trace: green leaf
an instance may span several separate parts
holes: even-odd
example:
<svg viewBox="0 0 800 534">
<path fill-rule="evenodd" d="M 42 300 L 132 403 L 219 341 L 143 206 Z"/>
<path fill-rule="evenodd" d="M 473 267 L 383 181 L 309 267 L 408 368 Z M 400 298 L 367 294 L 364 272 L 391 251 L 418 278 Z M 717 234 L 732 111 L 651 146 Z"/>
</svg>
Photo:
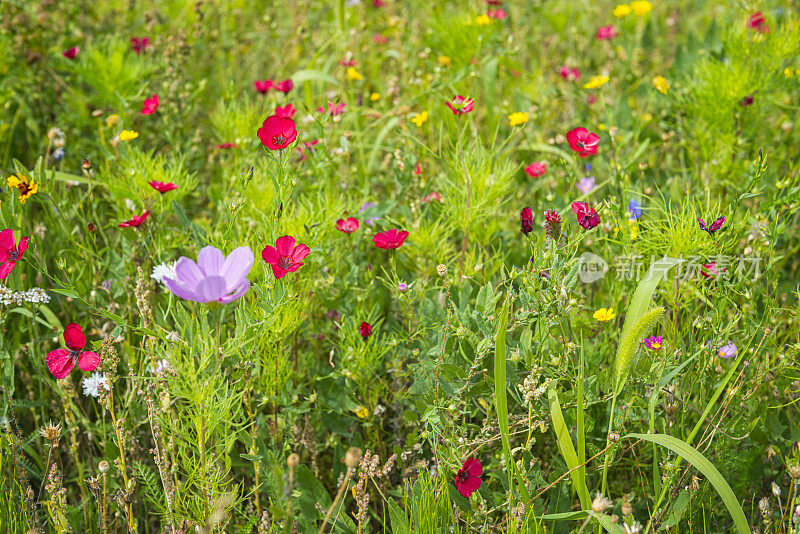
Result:
<svg viewBox="0 0 800 534">
<path fill-rule="evenodd" d="M 658 444 L 678 454 L 684 458 L 703 474 L 712 485 L 722 499 L 732 518 L 737 531 L 741 534 L 749 534 L 751 531 L 742 508 L 732 489 L 722 475 L 706 457 L 696 449 L 687 443 L 675 437 L 663 434 L 639 434 L 633 433 L 625 436 L 626 439 L 639 439 Z"/>
<path fill-rule="evenodd" d="M 398 505 L 392 498 L 388 498 L 386 501 L 388 505 L 392 529 L 392 534 L 409 534 L 409 528 L 405 514 Z"/>
<path fill-rule="evenodd" d="M 291 75 L 291 78 L 296 86 L 308 81 L 316 81 L 329 83 L 335 85 L 340 85 L 340 83 L 328 73 L 316 70 L 300 70 Z"/>
<path fill-rule="evenodd" d="M 548 398 L 553 428 L 556 436 L 559 449 L 569 469 L 573 470 L 570 474 L 576 491 L 580 499 L 582 508 L 590 508 L 591 502 L 588 489 L 586 485 L 584 472 L 580 469 L 576 469 L 579 464 L 577 455 L 566 425 L 555 388 L 552 385 L 548 390 Z"/>
<path fill-rule="evenodd" d="M 495 339 L 494 377 L 495 381 L 495 404 L 504 454 L 506 458 L 506 464 L 509 471 L 509 488 L 513 479 L 513 460 L 510 448 L 506 382 L 506 330 L 510 298 L 506 297 L 499 317 Z"/>
</svg>

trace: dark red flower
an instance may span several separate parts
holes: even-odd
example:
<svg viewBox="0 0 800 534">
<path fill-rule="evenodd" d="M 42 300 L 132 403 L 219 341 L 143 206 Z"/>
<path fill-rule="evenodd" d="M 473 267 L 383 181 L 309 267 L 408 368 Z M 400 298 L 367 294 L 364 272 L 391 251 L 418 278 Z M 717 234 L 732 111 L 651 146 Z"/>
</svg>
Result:
<svg viewBox="0 0 800 534">
<path fill-rule="evenodd" d="M 522 233 L 526 235 L 533 230 L 533 215 L 532 211 L 530 207 L 525 207 L 521 212 L 520 217 L 521 229 Z"/>
<path fill-rule="evenodd" d="M 292 104 L 288 104 L 283 107 L 276 107 L 275 116 L 282 118 L 292 118 L 296 111 Z"/>
<path fill-rule="evenodd" d="M 118 227 L 124 228 L 131 227 L 137 227 L 141 225 L 149 216 L 150 212 L 149 210 L 143 212 L 143 214 L 139 216 L 135 216 L 128 220 L 122 223 L 118 224 Z"/>
<path fill-rule="evenodd" d="M 373 236 L 373 241 L 376 247 L 384 249 L 395 249 L 401 247 L 410 233 L 406 231 L 400 231 L 397 229 L 392 229 L 385 232 L 378 233 Z"/>
<path fill-rule="evenodd" d="M 538 177 L 542 175 L 546 172 L 546 164 L 543 162 L 533 162 L 528 166 L 524 169 L 525 173 L 534 178 Z"/>
<path fill-rule="evenodd" d="M 7 278 L 13 270 L 17 262 L 23 257 L 24 253 L 27 248 L 29 241 L 29 237 L 22 237 L 17 245 L 13 234 L 13 230 L 6 229 L 0 232 L 0 280 Z"/>
<path fill-rule="evenodd" d="M 267 118 L 260 129 L 258 130 L 257 134 L 262 143 L 271 150 L 278 150 L 284 148 L 296 140 L 297 134 L 295 123 L 292 118 L 282 118 L 274 115 Z"/>
<path fill-rule="evenodd" d="M 545 232 L 548 239 L 557 240 L 561 234 L 561 217 L 555 209 L 550 209 L 544 212 L 545 220 Z"/>
<path fill-rule="evenodd" d="M 580 71 L 576 68 L 571 68 L 567 66 L 563 66 L 559 69 L 559 73 L 562 78 L 567 81 L 577 81 L 580 77 Z"/>
<path fill-rule="evenodd" d="M 269 79 L 264 80 L 257 80 L 253 83 L 255 88 L 259 93 L 264 94 L 274 87 L 273 81 Z"/>
<path fill-rule="evenodd" d="M 591 106 L 592 105 L 597 101 L 597 95 L 594 93 L 592 93 L 587 95 L 586 100 L 587 104 Z"/>
<path fill-rule="evenodd" d="M 72 47 L 61 53 L 66 59 L 74 60 L 80 50 L 80 47 Z"/>
<path fill-rule="evenodd" d="M 221 143 L 223 144 L 218 144 L 215 146 L 219 149 L 226 149 L 237 148 L 238 146 L 237 144 L 233 143 Z"/>
<path fill-rule="evenodd" d="M 609 40 L 614 38 L 617 34 L 615 27 L 612 25 L 608 25 L 610 26 L 605 26 L 599 27 L 596 34 L 596 38 L 599 40 Z"/>
<path fill-rule="evenodd" d="M 580 127 L 574 129 L 567 133 L 566 138 L 569 145 L 572 150 L 578 153 L 579 157 L 584 158 L 597 153 L 597 149 L 599 142 L 599 138 L 597 134 L 589 132 L 586 128 Z"/>
<path fill-rule="evenodd" d="M 446 106 L 452 111 L 454 115 L 460 115 L 469 113 L 473 111 L 473 106 L 474 102 L 473 99 L 465 97 L 460 95 L 456 95 L 451 99 L 446 102 Z"/>
<path fill-rule="evenodd" d="M 754 100 L 754 99 L 753 95 L 748 95 L 739 101 L 739 105 L 744 106 L 742 107 L 747 107 L 753 104 Z"/>
<path fill-rule="evenodd" d="M 179 187 L 173 183 L 165 183 L 157 181 L 151 181 L 147 183 L 155 190 L 162 194 L 176 189 Z"/>
<path fill-rule="evenodd" d="M 501 8 L 497 8 L 499 9 L 491 10 L 491 9 L 487 11 L 487 16 L 492 19 L 498 20 L 502 20 L 506 18 L 507 14 L 505 10 Z"/>
<path fill-rule="evenodd" d="M 159 105 L 159 98 L 157 94 L 153 94 L 151 98 L 146 98 L 143 103 L 143 106 L 141 112 L 142 115 L 149 115 L 154 113 L 158 109 Z"/>
<path fill-rule="evenodd" d="M 361 336 L 365 341 L 368 339 L 372 332 L 372 326 L 367 322 L 362 322 L 359 328 L 359 332 Z"/>
<path fill-rule="evenodd" d="M 271 265 L 275 278 L 280 279 L 289 272 L 294 272 L 301 266 L 305 264 L 301 262 L 310 252 L 310 248 L 304 244 L 299 244 L 295 245 L 295 238 L 287 235 L 278 238 L 274 247 L 267 245 L 262 252 L 262 257 L 265 262 Z"/>
<path fill-rule="evenodd" d="M 134 36 L 131 40 L 131 44 L 132 48 L 136 53 L 137 55 L 144 51 L 146 47 L 150 44 L 150 39 L 147 37 L 138 38 Z"/>
<path fill-rule="evenodd" d="M 373 0 L 372 5 L 374 8 L 378 8 L 383 7 L 387 4 L 382 0 Z"/>
<path fill-rule="evenodd" d="M 698 223 L 701 230 L 706 231 L 709 235 L 713 235 L 714 233 L 722 228 L 725 222 L 725 217 L 719 217 L 708 226 L 707 226 L 702 218 L 698 219 Z"/>
<path fill-rule="evenodd" d="M 434 191 L 425 196 L 422 200 L 423 204 L 428 203 L 434 201 L 441 202 L 441 195 L 437 192 Z"/>
<path fill-rule="evenodd" d="M 721 272 L 725 272 L 727 268 L 723 267 L 720 269 L 717 268 L 716 264 L 712 262 L 713 263 L 704 264 L 700 270 L 701 275 L 706 278 L 714 278 L 718 276 Z"/>
<path fill-rule="evenodd" d="M 67 349 L 56 349 L 47 354 L 46 361 L 48 368 L 56 379 L 63 379 L 70 373 L 76 363 L 80 369 L 87 372 L 92 371 L 100 364 L 100 356 L 94 352 L 81 350 L 86 346 L 85 337 L 81 330 L 80 326 L 74 323 L 69 323 L 65 330 L 63 336 Z"/>
<path fill-rule="evenodd" d="M 762 13 L 759 11 L 754 13 L 749 17 L 747 27 L 753 29 L 761 33 L 765 33 L 769 31 L 769 28 L 766 24 L 765 18 Z"/>
<path fill-rule="evenodd" d="M 350 217 L 346 219 L 341 219 L 337 220 L 336 224 L 336 228 L 340 231 L 349 234 L 355 232 L 359 227 L 359 222 L 357 218 Z"/>
<path fill-rule="evenodd" d="M 464 463 L 461 469 L 457 472 L 454 483 L 460 495 L 465 498 L 469 498 L 473 492 L 477 491 L 481 484 L 481 478 L 483 471 L 481 462 L 475 458 L 469 457 Z"/>
<path fill-rule="evenodd" d="M 502 0 L 486 0 L 487 4 L 490 5 L 502 5 Z"/>
<path fill-rule="evenodd" d="M 599 214 L 595 210 L 595 209 L 585 202 L 573 202 L 571 205 L 572 209 L 576 215 L 577 221 L 580 226 L 586 229 L 591 229 L 597 226 L 600 222 Z"/>
<path fill-rule="evenodd" d="M 287 79 L 273 84 L 274 89 L 285 94 L 287 94 L 293 89 L 294 85 L 293 81 L 291 79 Z"/>
</svg>

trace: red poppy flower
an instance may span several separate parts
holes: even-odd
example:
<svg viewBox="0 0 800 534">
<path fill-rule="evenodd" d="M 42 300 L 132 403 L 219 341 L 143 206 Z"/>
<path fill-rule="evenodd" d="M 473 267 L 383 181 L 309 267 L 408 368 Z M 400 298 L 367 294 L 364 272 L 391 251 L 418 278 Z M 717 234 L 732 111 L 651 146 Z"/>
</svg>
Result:
<svg viewBox="0 0 800 534">
<path fill-rule="evenodd" d="M 274 247 L 267 245 L 262 252 L 262 259 L 271 266 L 276 279 L 280 279 L 289 272 L 294 272 L 303 265 L 302 261 L 310 252 L 310 248 L 304 244 L 299 244 L 295 245 L 295 239 L 287 235 L 278 238 Z"/>
<path fill-rule="evenodd" d="M 392 229 L 385 232 L 378 233 L 373 236 L 373 241 L 376 247 L 384 249 L 395 249 L 401 247 L 409 234 L 407 231 L 400 231 L 397 229 Z"/>
<path fill-rule="evenodd" d="M 430 203 L 428 202 L 436 201 L 441 202 L 441 195 L 437 192 L 434 191 L 425 196 L 422 200 L 423 204 Z"/>
<path fill-rule="evenodd" d="M 528 166 L 524 169 L 526 174 L 534 178 L 543 175 L 546 171 L 546 164 L 542 162 L 533 162 Z"/>
<path fill-rule="evenodd" d="M 293 89 L 294 85 L 293 81 L 291 79 L 287 79 L 273 84 L 274 89 L 285 94 L 289 93 Z"/>
<path fill-rule="evenodd" d="M 474 102 L 473 99 L 465 97 L 460 95 L 456 95 L 451 99 L 446 102 L 446 106 L 452 111 L 454 115 L 460 115 L 469 113 L 473 111 L 473 106 Z"/>
<path fill-rule="evenodd" d="M 567 66 L 563 66 L 559 69 L 559 73 L 562 78 L 567 81 L 577 81 L 580 77 L 580 71 L 576 68 L 571 68 Z"/>
<path fill-rule="evenodd" d="M 238 146 L 237 144 L 233 143 L 221 143 L 223 144 L 218 144 L 215 146 L 219 149 L 226 149 L 237 148 Z"/>
<path fill-rule="evenodd" d="M 70 373 L 76 363 L 80 369 L 87 372 L 92 371 L 100 364 L 100 358 L 98 354 L 94 352 L 81 350 L 86 346 L 85 337 L 81 330 L 80 326 L 74 323 L 69 323 L 65 330 L 63 336 L 67 349 L 56 349 L 47 354 L 46 361 L 48 368 L 56 379 L 63 379 Z"/>
<path fill-rule="evenodd" d="M 423 170 L 420 163 L 418 162 L 417 161 L 415 168 L 414 175 L 418 176 L 422 174 L 423 172 Z"/>
<path fill-rule="evenodd" d="M 460 495 L 465 498 L 469 498 L 473 492 L 477 491 L 481 484 L 481 478 L 483 471 L 481 462 L 475 458 L 469 457 L 464 463 L 461 469 L 457 472 L 454 483 Z"/>
<path fill-rule="evenodd" d="M 165 183 L 157 181 L 152 181 L 147 183 L 160 193 L 163 194 L 170 191 L 177 189 L 179 187 L 173 183 Z"/>
<path fill-rule="evenodd" d="M 124 228 L 131 227 L 137 227 L 141 225 L 148 217 L 151 211 L 147 210 L 143 214 L 139 216 L 135 216 L 128 220 L 124 222 L 119 224 L 118 227 Z"/>
<path fill-rule="evenodd" d="M 331 102 L 328 102 L 327 112 L 332 116 L 342 115 L 345 111 L 346 103 L 341 103 L 335 104 Z M 322 107 L 320 107 L 316 110 L 321 113 L 325 113 L 325 109 Z"/>
<path fill-rule="evenodd" d="M 769 28 L 766 24 L 765 18 L 762 13 L 759 11 L 754 13 L 749 17 L 747 27 L 753 29 L 761 33 L 765 33 L 769 31 Z"/>
<path fill-rule="evenodd" d="M 584 158 L 597 153 L 597 149 L 599 142 L 599 138 L 597 134 L 589 132 L 586 128 L 580 127 L 574 129 L 567 133 L 566 138 L 569 145 L 572 150 L 578 153 L 579 157 Z"/>
<path fill-rule="evenodd" d="M 269 79 L 264 80 L 257 80 L 253 83 L 255 88 L 259 93 L 264 94 L 274 87 L 273 81 Z"/>
<path fill-rule="evenodd" d="M 14 269 L 16 264 L 23 256 L 29 241 L 29 237 L 22 237 L 17 245 L 14 237 L 12 229 L 6 229 L 0 232 L 0 280 L 7 278 Z"/>
<path fill-rule="evenodd" d="M 359 332 L 361 336 L 364 340 L 368 339 L 372 332 L 372 327 L 369 323 L 365 322 L 362 322 L 359 328 Z"/>
<path fill-rule="evenodd" d="M 727 268 L 723 267 L 720 269 L 717 268 L 716 264 L 712 262 L 713 263 L 704 264 L 700 270 L 701 275 L 706 278 L 714 278 L 718 276 L 721 272 L 725 272 Z"/>
<path fill-rule="evenodd" d="M 159 105 L 159 99 L 157 94 L 153 94 L 151 98 L 146 98 L 143 103 L 143 106 L 141 112 L 142 115 L 149 115 L 154 113 L 158 109 Z"/>
<path fill-rule="evenodd" d="M 374 34 L 372 39 L 375 44 L 385 44 L 388 40 L 388 38 L 383 36 L 379 34 Z"/>
<path fill-rule="evenodd" d="M 501 8 L 493 10 L 487 10 L 487 16 L 492 19 L 498 20 L 502 20 L 506 18 L 507 14 L 505 10 Z"/>
<path fill-rule="evenodd" d="M 294 121 L 290 118 L 282 118 L 274 115 L 267 118 L 264 122 L 262 126 L 257 132 L 257 134 L 262 143 L 271 150 L 278 150 L 284 148 L 296 140 L 297 133 Z"/>
<path fill-rule="evenodd" d="M 709 235 L 713 235 L 714 233 L 722 228 L 725 222 L 725 217 L 719 217 L 708 226 L 707 226 L 702 218 L 698 219 L 698 223 L 701 230 L 706 231 Z"/>
<path fill-rule="evenodd" d="M 610 26 L 605 26 L 599 27 L 596 34 L 596 38 L 599 40 L 608 40 L 612 39 L 617 36 L 616 28 L 612 25 L 608 25 Z"/>
<path fill-rule="evenodd" d="M 147 37 L 138 38 L 134 36 L 131 40 L 131 44 L 132 48 L 136 53 L 137 55 L 141 53 L 150 43 L 150 39 Z"/>
<path fill-rule="evenodd" d="M 66 59 L 74 60 L 80 50 L 80 47 L 72 47 L 61 53 Z"/>
<path fill-rule="evenodd" d="M 359 222 L 357 218 L 350 217 L 346 219 L 341 219 L 337 220 L 336 224 L 336 228 L 340 231 L 349 234 L 355 232 L 359 227 Z"/>
<path fill-rule="evenodd" d="M 292 118 L 296 111 L 292 104 L 288 104 L 283 107 L 276 107 L 275 116 L 282 118 Z"/>
<path fill-rule="evenodd" d="M 532 211 L 530 207 L 526 207 L 521 211 L 520 218 L 521 228 L 521 232 L 526 235 L 533 230 L 533 216 Z"/>
<path fill-rule="evenodd" d="M 591 229 L 597 226 L 600 222 L 599 214 L 595 210 L 595 209 L 585 202 L 573 202 L 571 205 L 572 209 L 576 215 L 577 220 L 580 226 L 586 229 Z"/>
</svg>

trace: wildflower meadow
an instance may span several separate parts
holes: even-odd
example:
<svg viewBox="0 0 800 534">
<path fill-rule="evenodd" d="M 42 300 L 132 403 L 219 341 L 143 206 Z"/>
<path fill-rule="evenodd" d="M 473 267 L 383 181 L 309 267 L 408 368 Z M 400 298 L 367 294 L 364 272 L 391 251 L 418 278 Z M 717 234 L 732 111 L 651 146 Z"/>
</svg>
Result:
<svg viewBox="0 0 800 534">
<path fill-rule="evenodd" d="M 740 1 L 352 0 L 217 0 L 89 1 L 4 0 L 0 4 L 0 533 L 517 534 L 800 533 L 800 53 L 800 6 L 789 0 Z"/>
</svg>

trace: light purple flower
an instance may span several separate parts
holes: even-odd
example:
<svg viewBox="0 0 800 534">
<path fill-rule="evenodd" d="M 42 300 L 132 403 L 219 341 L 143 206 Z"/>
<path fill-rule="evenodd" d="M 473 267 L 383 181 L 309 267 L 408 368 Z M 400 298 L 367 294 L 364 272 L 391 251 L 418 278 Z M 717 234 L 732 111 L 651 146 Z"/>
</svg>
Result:
<svg viewBox="0 0 800 534">
<path fill-rule="evenodd" d="M 198 254 L 197 263 L 186 257 L 181 257 L 175 266 L 175 278 L 164 278 L 164 285 L 175 295 L 185 300 L 205 303 L 210 302 L 218 302 L 225 304 L 240 298 L 249 288 L 249 282 L 247 277 L 254 263 L 254 255 L 250 248 L 246 246 L 235 248 L 226 259 L 221 251 L 212 246 L 206 246 L 200 250 Z"/>
<path fill-rule="evenodd" d="M 738 351 L 736 344 L 729 343 L 721 347 L 718 352 L 719 357 L 726 358 L 730 358 L 736 355 Z"/>
<path fill-rule="evenodd" d="M 379 217 L 371 217 L 367 218 L 366 222 L 369 226 L 373 226 L 375 222 L 379 220 Z"/>
<path fill-rule="evenodd" d="M 408 285 L 404 282 L 400 282 L 398 285 L 398 290 L 402 292 L 406 291 L 408 289 Z"/>
<path fill-rule="evenodd" d="M 582 194 L 587 194 L 596 188 L 596 182 L 594 176 L 589 176 L 587 177 L 582 177 L 576 185 L 576 186 Z"/>
<path fill-rule="evenodd" d="M 368 201 L 364 203 L 358 211 L 359 214 L 363 213 L 367 210 L 371 208 L 376 206 L 376 202 Z"/>
<path fill-rule="evenodd" d="M 649 349 L 655 351 L 661 349 L 663 343 L 663 339 L 660 335 L 658 336 L 652 336 L 644 339 L 644 345 Z"/>
</svg>

